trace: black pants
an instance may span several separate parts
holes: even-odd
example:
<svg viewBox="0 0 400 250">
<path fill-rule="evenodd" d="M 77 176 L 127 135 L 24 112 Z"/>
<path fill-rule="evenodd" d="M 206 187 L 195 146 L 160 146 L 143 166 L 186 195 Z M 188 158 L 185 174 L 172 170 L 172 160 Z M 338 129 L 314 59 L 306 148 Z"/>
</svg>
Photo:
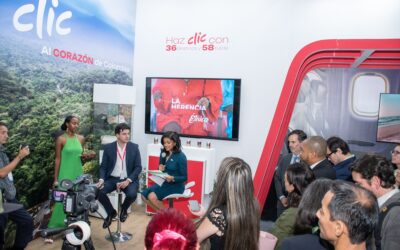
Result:
<svg viewBox="0 0 400 250">
<path fill-rule="evenodd" d="M 16 225 L 16 235 L 14 245 L 12 249 L 24 249 L 27 245 L 32 239 L 33 227 L 34 227 L 33 223 L 33 219 L 31 215 L 23 208 L 22 208 L 12 212 L 0 214 L 0 249 L 3 249 L 4 241 L 4 234 L 8 219 L 12 220 Z M 15 198 L 11 203 L 18 203 Z"/>
<path fill-rule="evenodd" d="M 98 201 L 102 204 L 108 215 L 112 212 L 114 208 L 113 208 L 111 203 L 107 195 L 107 194 L 112 192 L 112 191 L 116 190 L 116 185 L 117 183 L 123 181 L 119 178 L 115 177 L 111 177 L 104 181 L 104 186 L 99 192 Z M 127 210 L 136 199 L 138 190 L 138 183 L 134 181 L 128 185 L 125 189 L 122 189 L 126 196 L 124 201 L 121 207 Z"/>
</svg>

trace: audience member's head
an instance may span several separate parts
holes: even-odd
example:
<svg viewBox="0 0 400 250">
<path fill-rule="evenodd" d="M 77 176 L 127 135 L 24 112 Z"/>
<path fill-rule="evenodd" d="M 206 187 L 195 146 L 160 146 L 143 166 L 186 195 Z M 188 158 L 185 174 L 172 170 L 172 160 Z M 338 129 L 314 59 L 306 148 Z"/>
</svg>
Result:
<svg viewBox="0 0 400 250">
<path fill-rule="evenodd" d="M 347 143 L 342 139 L 338 137 L 330 137 L 327 141 L 327 150 L 326 155 L 327 153 L 327 158 L 335 165 L 336 165 L 343 161 L 347 159 L 349 155 L 351 155 L 349 147 Z"/>
<path fill-rule="evenodd" d="M 307 187 L 311 182 L 315 180 L 313 172 L 303 163 L 295 163 L 288 166 L 285 173 L 285 188 L 288 192 L 288 201 L 290 207 L 298 207 L 302 195 Z"/>
<path fill-rule="evenodd" d="M 400 144 L 397 144 L 391 152 L 391 161 L 395 166 L 398 169 L 400 169 Z"/>
<path fill-rule="evenodd" d="M 331 242 L 335 247 L 339 244 L 343 246 L 359 245 L 363 245 L 367 239 L 371 236 L 378 220 L 378 207 L 377 200 L 371 192 L 363 188 L 347 182 L 335 180 L 330 189 L 325 195 L 322 201 L 322 207 L 318 210 L 317 215 L 319 222 L 321 238 L 325 239 Z"/>
<path fill-rule="evenodd" d="M 373 154 L 366 154 L 361 158 L 353 163 L 350 167 L 352 174 L 353 180 L 359 185 L 371 191 L 376 197 L 380 197 L 389 191 L 394 187 L 395 181 L 394 171 L 391 163 L 384 157 L 379 155 Z"/>
<path fill-rule="evenodd" d="M 307 139 L 307 135 L 304 131 L 296 129 L 296 130 L 291 131 L 288 135 L 288 145 L 291 152 L 297 155 L 300 153 L 300 146 L 301 142 Z"/>
<path fill-rule="evenodd" d="M 260 216 L 258 203 L 254 196 L 254 189 L 251 168 L 246 162 L 239 158 L 233 157 L 227 157 L 222 161 L 217 174 L 217 177 L 209 207 L 206 214 L 209 214 L 211 210 L 217 207 L 226 207 L 227 219 L 226 217 L 227 227 L 225 233 L 225 249 L 258 249 L 258 242 L 260 226 Z"/>
<path fill-rule="evenodd" d="M 400 186 L 400 144 L 397 144 L 393 150 L 391 152 L 391 161 L 394 166 L 395 170 L 396 168 L 395 173 L 396 184 L 399 188 Z"/>
<path fill-rule="evenodd" d="M 312 136 L 301 143 L 300 148 L 300 153 L 301 151 L 300 157 L 303 161 L 309 165 L 311 165 L 322 160 L 326 158 L 327 146 L 325 139 L 320 136 Z"/>
<path fill-rule="evenodd" d="M 316 215 L 317 211 L 321 208 L 321 202 L 323 198 L 330 188 L 333 182 L 333 180 L 321 178 L 314 181 L 307 187 L 302 196 L 297 212 L 294 230 L 294 234 L 301 234 L 312 233 L 313 228 L 318 227 L 318 219 Z"/>
<path fill-rule="evenodd" d="M 194 250 L 199 248 L 199 244 L 197 242 L 196 227 L 192 221 L 179 211 L 172 208 L 168 208 L 160 211 L 153 216 L 147 227 L 145 237 L 145 246 L 147 250 Z"/>
</svg>

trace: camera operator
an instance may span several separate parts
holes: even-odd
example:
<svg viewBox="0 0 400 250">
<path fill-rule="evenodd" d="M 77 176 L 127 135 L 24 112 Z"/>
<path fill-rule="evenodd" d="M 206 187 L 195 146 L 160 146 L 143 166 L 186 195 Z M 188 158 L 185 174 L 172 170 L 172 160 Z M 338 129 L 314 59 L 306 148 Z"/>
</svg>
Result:
<svg viewBox="0 0 400 250">
<path fill-rule="evenodd" d="M 137 196 L 138 186 L 138 176 L 142 169 L 141 163 L 141 159 L 138 145 L 129 141 L 130 135 L 130 127 L 124 123 L 119 123 L 114 130 L 118 141 L 105 145 L 100 170 L 100 178 L 97 186 L 100 190 L 98 199 L 108 214 L 103 224 L 103 228 L 107 228 L 111 224 L 112 220 L 117 214 L 116 210 L 112 206 L 107 194 L 119 188 L 125 193 L 126 197 L 121 207 L 120 217 L 120 221 L 123 222 L 127 219 L 127 210 L 135 200 Z"/>
<path fill-rule="evenodd" d="M 8 136 L 7 124 L 0 122 L 0 185 L 5 201 L 12 203 L 18 203 L 16 196 L 16 190 L 13 183 L 12 170 L 18 165 L 21 160 L 30 154 L 29 147 L 27 146 L 21 147 L 17 156 L 10 162 L 5 152 L 4 144 L 7 142 Z M 4 241 L 4 232 L 9 217 L 17 226 L 15 241 L 12 249 L 24 249 L 28 243 L 32 240 L 33 224 L 33 220 L 31 216 L 23 207 L 19 209 L 8 213 L 6 211 L 0 215 L 0 249 L 3 249 Z"/>
</svg>

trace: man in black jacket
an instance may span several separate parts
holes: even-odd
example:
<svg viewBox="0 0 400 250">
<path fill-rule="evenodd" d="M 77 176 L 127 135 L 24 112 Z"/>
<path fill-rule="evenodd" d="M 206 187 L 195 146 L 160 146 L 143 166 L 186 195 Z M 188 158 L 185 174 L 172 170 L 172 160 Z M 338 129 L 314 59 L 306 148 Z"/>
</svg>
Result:
<svg viewBox="0 0 400 250">
<path fill-rule="evenodd" d="M 107 194 L 117 189 L 121 189 L 125 193 L 126 197 L 121 207 L 120 219 L 123 223 L 127 218 L 127 211 L 131 205 L 136 200 L 139 184 L 138 177 L 142 169 L 139 149 L 137 144 L 130 142 L 130 127 L 124 123 L 116 125 L 115 132 L 118 141 L 105 145 L 100 170 L 100 178 L 97 185 L 100 189 L 99 194 L 99 201 L 105 209 L 108 215 L 103 224 L 103 228 L 107 228 L 112 223 L 112 218 L 118 214 L 112 206 Z"/>
<path fill-rule="evenodd" d="M 288 144 L 290 151 L 290 153 L 282 157 L 279 162 L 274 176 L 274 182 L 276 194 L 278 200 L 277 205 L 277 217 L 281 216 L 280 215 L 288 205 L 287 192 L 285 188 L 285 182 L 284 178 L 286 170 L 289 165 L 300 161 L 300 146 L 301 142 L 308 138 L 305 132 L 301 130 L 292 130 L 288 135 Z"/>
<path fill-rule="evenodd" d="M 301 160 L 308 164 L 310 168 L 313 172 L 316 178 L 327 178 L 332 180 L 336 179 L 336 174 L 333 168 L 331 163 L 327 160 L 326 156 L 327 150 L 327 144 L 325 140 L 320 136 L 313 136 L 301 143 L 300 148 L 300 154 Z"/>
</svg>

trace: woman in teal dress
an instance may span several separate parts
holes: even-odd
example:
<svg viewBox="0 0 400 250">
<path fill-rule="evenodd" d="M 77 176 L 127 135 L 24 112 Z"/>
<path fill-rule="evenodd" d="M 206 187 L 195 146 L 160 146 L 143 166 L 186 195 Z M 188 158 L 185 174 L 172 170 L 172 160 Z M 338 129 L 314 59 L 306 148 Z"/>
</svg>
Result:
<svg viewBox="0 0 400 250">
<path fill-rule="evenodd" d="M 83 135 L 78 135 L 76 131 L 79 125 L 79 118 L 71 115 L 66 117 L 64 122 L 60 128 L 65 132 L 56 139 L 55 158 L 55 166 L 53 188 L 58 186 L 59 181 L 66 179 L 74 180 L 83 173 L 81 157 L 83 151 L 84 139 Z M 54 228 L 65 227 L 64 220 L 66 216 L 63 210 L 63 204 L 60 202 L 56 202 L 47 228 Z"/>
<path fill-rule="evenodd" d="M 163 148 L 160 153 L 159 170 L 168 174 L 161 186 L 156 184 L 142 191 L 142 197 L 146 204 L 147 204 L 157 211 L 164 208 L 162 200 L 168 195 L 176 193 L 183 193 L 185 188 L 185 182 L 187 179 L 187 160 L 185 155 L 181 149 L 181 141 L 178 134 L 175 132 L 169 131 L 162 136 L 161 141 Z"/>
</svg>

